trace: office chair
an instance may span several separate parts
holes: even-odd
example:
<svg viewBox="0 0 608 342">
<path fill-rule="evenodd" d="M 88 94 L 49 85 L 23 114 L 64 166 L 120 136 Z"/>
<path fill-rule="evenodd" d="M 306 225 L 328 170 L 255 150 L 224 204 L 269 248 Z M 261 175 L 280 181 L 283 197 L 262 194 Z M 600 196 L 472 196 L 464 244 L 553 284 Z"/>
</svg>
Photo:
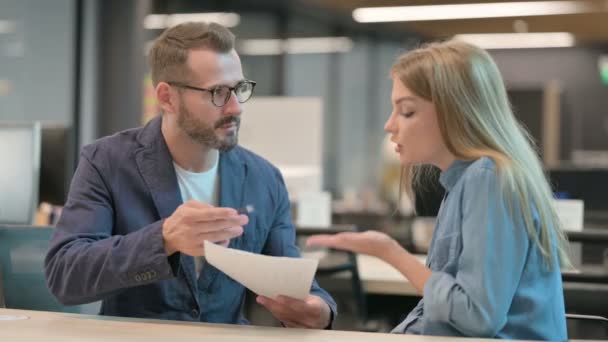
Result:
<svg viewBox="0 0 608 342">
<path fill-rule="evenodd" d="M 608 340 L 608 320 L 604 316 L 608 312 L 606 305 L 608 302 L 606 295 L 606 286 L 608 283 L 608 272 L 592 272 L 582 267 L 582 273 L 562 272 L 562 279 L 564 283 L 564 298 L 567 311 L 579 313 L 584 313 L 584 315 L 571 313 L 566 315 L 569 339 L 594 340 L 601 339 Z M 567 231 L 569 241 L 608 247 L 608 231 L 595 229 L 585 229 L 581 231 Z"/>
<path fill-rule="evenodd" d="M 332 256 L 328 258 L 327 262 L 321 261 L 315 276 L 322 277 L 330 276 L 347 271 L 350 275 L 350 281 L 352 294 L 356 308 L 354 310 L 358 320 L 356 330 L 371 332 L 379 331 L 376 322 L 369 320 L 366 296 L 359 273 L 356 254 L 348 251 L 343 251 L 331 250 Z M 317 234 L 332 234 L 357 231 L 357 227 L 353 225 L 334 225 L 329 228 L 320 228 L 298 227 L 296 233 L 298 237 L 306 237 Z M 341 258 L 336 257 L 341 255 Z"/>
<path fill-rule="evenodd" d="M 580 340 L 604 340 L 608 339 L 608 319 L 604 317 L 587 315 L 566 314 L 568 333 L 568 339 L 571 340 L 575 339 Z"/>
<path fill-rule="evenodd" d="M 5 303 L 3 287 L 2 274 L 1 267 L 0 269 L 0 308 L 6 308 L 6 304 Z"/>
<path fill-rule="evenodd" d="M 0 273 L 2 290 L 6 308 L 32 310 L 95 314 L 99 312 L 99 302 L 84 305 L 68 306 L 61 305 L 49 291 L 44 273 L 44 260 L 53 231 L 52 227 L 10 226 L 0 226 Z"/>
</svg>

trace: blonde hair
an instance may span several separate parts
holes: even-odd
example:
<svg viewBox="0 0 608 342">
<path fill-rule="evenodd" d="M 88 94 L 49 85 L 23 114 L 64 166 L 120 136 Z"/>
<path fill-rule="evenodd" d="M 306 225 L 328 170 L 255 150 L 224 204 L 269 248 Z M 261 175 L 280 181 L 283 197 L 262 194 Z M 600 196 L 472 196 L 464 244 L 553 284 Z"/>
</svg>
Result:
<svg viewBox="0 0 608 342">
<path fill-rule="evenodd" d="M 553 246 L 557 248 L 560 265 L 570 265 L 567 250 L 568 243 L 553 204 L 553 195 L 531 137 L 514 117 L 501 75 L 495 63 L 487 52 L 473 45 L 455 40 L 429 44 L 400 56 L 391 69 L 391 75 L 402 82 L 410 91 L 434 104 L 441 134 L 446 147 L 457 159 L 474 160 L 487 156 L 495 162 L 502 187 L 513 218 L 519 217 L 511 204 L 513 199 L 520 203 L 524 222 L 529 236 L 538 246 L 545 260 L 550 267 L 554 266 Z M 418 166 L 405 166 L 403 170 L 403 184 L 411 197 L 413 187 L 422 187 L 428 173 L 428 167 Z M 534 222 L 534 209 L 538 212 L 540 231 L 537 232 Z"/>
<path fill-rule="evenodd" d="M 160 37 L 156 39 L 149 53 L 149 63 L 151 70 L 153 86 L 156 86 L 159 82 L 176 81 L 186 81 L 189 74 L 189 69 L 187 65 L 188 51 L 191 49 L 197 49 L 201 48 L 208 49 L 222 53 L 230 52 L 234 47 L 235 36 L 225 27 L 216 23 L 194 22 L 187 22 L 170 28 L 163 32 Z"/>
</svg>

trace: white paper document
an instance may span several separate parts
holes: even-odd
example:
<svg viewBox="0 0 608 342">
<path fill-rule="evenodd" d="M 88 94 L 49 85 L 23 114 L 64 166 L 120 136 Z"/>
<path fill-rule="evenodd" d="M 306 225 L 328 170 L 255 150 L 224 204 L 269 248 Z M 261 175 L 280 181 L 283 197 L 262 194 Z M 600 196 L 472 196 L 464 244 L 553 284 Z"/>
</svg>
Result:
<svg viewBox="0 0 608 342">
<path fill-rule="evenodd" d="M 308 297 L 312 283 L 318 264 L 318 260 L 301 258 L 277 257 L 261 255 L 223 247 L 210 242 L 205 241 L 204 245 L 206 261 L 255 293 L 275 300 L 280 295 L 304 300 Z"/>
</svg>

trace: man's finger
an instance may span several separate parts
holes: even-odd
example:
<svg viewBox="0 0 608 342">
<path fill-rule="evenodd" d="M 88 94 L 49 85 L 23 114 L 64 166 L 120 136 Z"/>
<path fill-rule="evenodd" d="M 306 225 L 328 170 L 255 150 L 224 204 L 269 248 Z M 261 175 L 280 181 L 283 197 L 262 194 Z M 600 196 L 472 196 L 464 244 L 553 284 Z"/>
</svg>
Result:
<svg viewBox="0 0 608 342">
<path fill-rule="evenodd" d="M 218 242 L 232 239 L 238 237 L 242 235 L 244 231 L 243 227 L 239 226 L 234 226 L 236 227 L 232 227 L 218 231 L 208 232 L 202 232 L 198 236 L 204 240 L 207 240 L 211 242 Z"/>
<path fill-rule="evenodd" d="M 226 225 L 230 226 L 239 225 L 244 226 L 249 222 L 249 218 L 245 215 L 241 215 L 226 217 L 219 219 L 214 220 L 198 217 L 192 217 L 192 222 L 195 223 L 213 225 Z"/>
<path fill-rule="evenodd" d="M 322 313 L 323 309 L 320 305 L 326 305 L 321 299 L 315 296 L 309 295 L 307 299 L 304 301 L 286 296 L 280 296 L 276 299 L 279 304 L 289 308 L 291 314 L 300 324 L 310 328 L 315 327 L 317 319 L 319 318 Z"/>
<path fill-rule="evenodd" d="M 239 216 L 238 212 L 234 208 L 216 207 L 202 207 L 195 205 L 190 204 L 181 209 L 193 220 L 197 222 L 200 221 L 211 221 L 234 218 Z"/>
<path fill-rule="evenodd" d="M 295 312 L 305 314 L 309 314 L 311 309 L 310 304 L 304 301 L 286 296 L 278 296 L 276 300 L 277 303 L 286 307 Z"/>
<path fill-rule="evenodd" d="M 311 328 L 313 325 L 306 324 L 306 320 L 298 320 L 299 315 L 291 310 L 288 306 L 283 305 L 278 302 L 266 297 L 258 296 L 256 301 L 267 309 L 280 321 L 286 326 L 290 328 Z"/>
<path fill-rule="evenodd" d="M 202 209 L 207 208 L 212 208 L 212 206 L 208 204 L 192 199 L 191 199 L 187 201 L 183 204 L 186 207 Z"/>
<path fill-rule="evenodd" d="M 313 328 L 310 326 L 304 325 L 300 323 L 294 321 L 286 320 L 282 320 L 277 317 L 281 322 L 284 325 L 288 328 L 298 328 L 302 329 Z"/>
<path fill-rule="evenodd" d="M 204 233 L 217 232 L 224 230 L 229 229 L 236 226 L 245 226 L 248 222 L 248 217 L 244 216 L 239 216 L 229 219 L 218 220 L 210 221 L 205 221 L 191 222 L 188 224 L 195 226 L 200 233 Z"/>
<path fill-rule="evenodd" d="M 286 322 L 290 322 L 291 326 L 289 327 L 302 328 L 314 328 L 316 323 L 316 319 L 319 314 L 313 305 L 301 300 L 283 296 L 279 296 L 275 301 L 266 297 L 259 296 L 263 298 L 258 298 L 258 302 L 263 305 L 278 319 L 285 324 Z"/>
<path fill-rule="evenodd" d="M 261 296 L 256 297 L 257 302 L 265 307 L 274 314 L 282 317 L 287 319 L 293 315 L 293 313 L 290 308 L 283 305 L 274 300 L 267 297 Z"/>
<path fill-rule="evenodd" d="M 269 309 L 277 310 L 280 309 L 280 305 L 277 302 L 270 298 L 263 296 L 259 295 L 261 296 L 257 296 L 256 300 L 257 302 L 258 303 L 264 306 Z"/>
<path fill-rule="evenodd" d="M 229 245 L 230 239 L 225 239 L 227 240 L 218 241 L 215 243 L 221 246 L 226 247 Z"/>
</svg>

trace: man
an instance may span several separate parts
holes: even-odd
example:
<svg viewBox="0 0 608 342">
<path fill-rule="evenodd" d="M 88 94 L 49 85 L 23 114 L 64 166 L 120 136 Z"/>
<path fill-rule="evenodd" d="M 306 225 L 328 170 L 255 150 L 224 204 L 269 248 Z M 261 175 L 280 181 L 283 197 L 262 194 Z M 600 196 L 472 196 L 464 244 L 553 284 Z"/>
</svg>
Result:
<svg viewBox="0 0 608 342">
<path fill-rule="evenodd" d="M 163 114 L 141 128 L 124 131 L 84 147 L 68 198 L 45 261 L 47 281 L 52 293 L 64 304 L 78 304 L 102 300 L 101 314 L 108 315 L 228 323 L 247 323 L 241 314 L 245 288 L 204 261 L 203 241 L 207 240 L 237 249 L 277 256 L 299 257 L 287 194 L 280 172 L 260 157 L 236 145 L 243 103 L 251 97 L 256 82 L 244 79 L 239 57 L 235 51 L 233 34 L 219 24 L 187 23 L 168 29 L 158 38 L 150 53 L 150 63 L 155 90 Z M 314 283 L 309 296 L 305 301 L 281 297 L 275 300 L 258 296 L 257 301 L 269 309 L 286 327 L 324 328 L 329 327 L 337 308 L 331 297 Z M 245 216 L 235 209 L 253 207 L 253 212 Z"/>
</svg>

